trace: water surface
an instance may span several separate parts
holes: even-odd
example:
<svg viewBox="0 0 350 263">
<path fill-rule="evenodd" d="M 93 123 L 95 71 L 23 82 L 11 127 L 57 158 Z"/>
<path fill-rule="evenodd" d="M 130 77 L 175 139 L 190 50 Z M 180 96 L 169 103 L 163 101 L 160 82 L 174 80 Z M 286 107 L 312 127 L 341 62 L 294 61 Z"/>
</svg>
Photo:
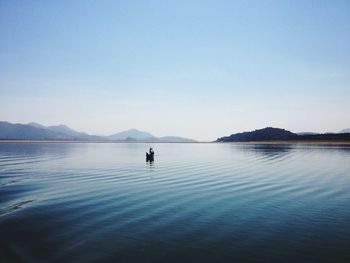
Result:
<svg viewBox="0 0 350 263">
<path fill-rule="evenodd" d="M 51 143 L 30 144 L 0 143 L 0 262 L 214 262 L 350 262 L 350 147 L 338 145 L 185 144 L 101 144 L 86 143 L 59 144 Z M 150 146 L 156 151 L 154 163 L 145 163 L 145 153 Z"/>
</svg>

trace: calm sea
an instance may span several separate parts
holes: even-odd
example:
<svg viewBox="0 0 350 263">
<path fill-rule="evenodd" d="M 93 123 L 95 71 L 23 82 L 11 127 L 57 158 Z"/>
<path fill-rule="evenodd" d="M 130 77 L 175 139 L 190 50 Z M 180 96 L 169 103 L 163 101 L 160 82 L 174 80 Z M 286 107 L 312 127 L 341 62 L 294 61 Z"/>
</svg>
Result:
<svg viewBox="0 0 350 263">
<path fill-rule="evenodd" d="M 71 143 L 10 144 L 0 143 L 0 262 L 350 262 L 350 146 L 332 145 L 176 144 L 117 144 Z M 145 163 L 145 152 L 152 146 L 155 151 L 155 162 Z"/>
</svg>

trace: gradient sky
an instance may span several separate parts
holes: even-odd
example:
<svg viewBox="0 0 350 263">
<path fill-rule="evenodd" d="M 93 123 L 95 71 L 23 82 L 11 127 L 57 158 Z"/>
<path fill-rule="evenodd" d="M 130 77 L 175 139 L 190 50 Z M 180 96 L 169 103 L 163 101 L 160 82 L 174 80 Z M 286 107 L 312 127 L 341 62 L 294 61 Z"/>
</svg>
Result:
<svg viewBox="0 0 350 263">
<path fill-rule="evenodd" d="M 202 140 L 211 140 L 236 132 L 269 126 L 285 128 L 294 131 L 314 131 L 319 132 L 336 131 L 350 127 L 350 1 L 146 1 L 10 1 L 0 0 L 0 120 L 24 123 L 33 121 L 48 125 L 63 123 L 77 130 L 95 134 L 109 134 L 131 128 L 135 128 L 150 132 L 157 136 L 176 135 Z"/>
</svg>

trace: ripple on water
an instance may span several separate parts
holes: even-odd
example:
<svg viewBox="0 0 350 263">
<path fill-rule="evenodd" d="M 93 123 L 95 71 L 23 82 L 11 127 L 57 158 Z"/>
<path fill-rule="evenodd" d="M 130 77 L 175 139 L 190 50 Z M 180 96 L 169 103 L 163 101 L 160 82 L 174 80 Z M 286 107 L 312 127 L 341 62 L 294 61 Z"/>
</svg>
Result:
<svg viewBox="0 0 350 263">
<path fill-rule="evenodd" d="M 199 262 L 238 261 L 250 262 L 263 261 L 280 261 L 349 262 L 350 219 L 350 147 L 326 146 L 221 144 L 156 144 L 156 161 L 151 165 L 144 164 L 144 154 L 147 144 L 37 144 L 27 145 L 13 144 L 0 144 L 0 245 L 6 251 L 0 255 L 0 261 L 58 261 L 73 262 L 78 261 L 164 262 L 195 261 Z"/>
</svg>

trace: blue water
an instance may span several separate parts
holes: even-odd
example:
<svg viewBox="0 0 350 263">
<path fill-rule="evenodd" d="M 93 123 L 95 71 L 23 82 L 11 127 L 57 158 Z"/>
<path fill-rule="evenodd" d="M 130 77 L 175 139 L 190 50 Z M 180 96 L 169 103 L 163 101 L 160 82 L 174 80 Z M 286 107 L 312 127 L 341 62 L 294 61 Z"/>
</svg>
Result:
<svg viewBox="0 0 350 263">
<path fill-rule="evenodd" d="M 350 145 L 269 145 L 239 144 L 93 144 L 75 143 L 59 144 L 51 143 L 30 144 L 0 143 L 0 262 L 350 262 Z M 155 151 L 155 162 L 145 163 L 145 153 L 151 145 Z"/>
</svg>

